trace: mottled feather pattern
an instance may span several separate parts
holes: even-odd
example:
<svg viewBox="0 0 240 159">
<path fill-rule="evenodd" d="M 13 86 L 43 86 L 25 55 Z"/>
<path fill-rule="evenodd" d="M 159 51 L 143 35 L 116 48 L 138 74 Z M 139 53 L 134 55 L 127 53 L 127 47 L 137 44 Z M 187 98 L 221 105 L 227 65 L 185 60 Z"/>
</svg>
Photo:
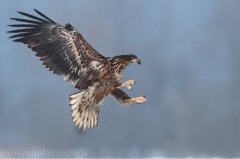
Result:
<svg viewBox="0 0 240 159">
<path fill-rule="evenodd" d="M 70 95 L 70 106 L 72 114 L 72 118 L 75 126 L 85 129 L 89 129 L 97 126 L 99 113 L 99 107 L 106 96 L 111 95 L 122 105 L 131 105 L 131 103 L 135 98 L 131 98 L 118 87 L 123 85 L 119 82 L 122 78 L 122 73 L 126 66 L 133 63 L 141 63 L 135 55 L 123 55 L 112 57 L 105 57 L 97 52 L 92 46 L 88 44 L 81 34 L 69 23 L 63 26 L 55 22 L 40 12 L 34 9 L 41 18 L 22 12 L 17 12 L 30 19 L 10 18 L 13 20 L 24 23 L 22 24 L 13 24 L 8 26 L 19 29 L 9 31 L 7 32 L 15 34 L 9 38 L 14 38 L 13 42 L 20 42 L 28 45 L 29 48 L 36 52 L 36 56 L 41 60 L 43 65 L 55 74 L 60 75 L 64 75 L 64 80 L 72 82 L 75 88 L 79 89 L 79 92 Z M 144 98 L 139 98 L 135 101 L 142 102 L 145 100 Z"/>
<path fill-rule="evenodd" d="M 70 95 L 70 105 L 72 112 L 72 116 L 74 124 L 80 128 L 83 124 L 84 131 L 87 128 L 91 128 L 97 125 L 99 110 L 99 105 L 103 102 L 104 98 L 108 95 L 114 90 L 114 86 L 110 83 L 108 79 L 101 81 L 97 81 L 87 88 L 88 89 L 81 90 L 77 93 Z"/>
</svg>

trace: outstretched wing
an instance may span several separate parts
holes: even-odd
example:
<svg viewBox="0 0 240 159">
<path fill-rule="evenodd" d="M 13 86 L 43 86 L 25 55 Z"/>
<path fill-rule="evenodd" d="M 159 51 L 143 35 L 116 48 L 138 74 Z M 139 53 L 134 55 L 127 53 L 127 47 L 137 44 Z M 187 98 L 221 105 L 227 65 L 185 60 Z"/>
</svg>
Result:
<svg viewBox="0 0 240 159">
<path fill-rule="evenodd" d="M 30 20 L 26 19 L 10 18 L 10 19 L 21 22 L 26 22 L 23 24 L 14 24 L 9 26 L 19 28 L 16 30 L 8 31 L 8 33 L 16 33 L 9 38 L 15 38 L 14 42 L 21 42 L 29 45 L 27 46 L 36 52 L 36 56 L 40 57 L 40 60 L 43 61 L 43 65 L 55 74 L 60 75 L 65 75 L 64 80 L 67 81 L 75 81 L 81 78 L 86 81 L 81 81 L 82 84 L 90 79 L 98 76 L 101 72 L 105 62 L 105 57 L 100 54 L 93 48 L 87 43 L 80 33 L 74 28 L 69 24 L 64 27 L 58 24 L 40 12 L 34 9 L 42 18 L 37 17 L 26 13 L 17 12 L 32 19 Z"/>
</svg>

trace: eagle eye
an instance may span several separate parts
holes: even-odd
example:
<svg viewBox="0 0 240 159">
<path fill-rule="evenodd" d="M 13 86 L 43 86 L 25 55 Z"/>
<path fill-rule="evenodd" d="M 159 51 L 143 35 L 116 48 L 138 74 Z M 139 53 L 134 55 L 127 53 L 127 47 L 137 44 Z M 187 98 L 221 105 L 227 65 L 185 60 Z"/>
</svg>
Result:
<svg viewBox="0 0 240 159">
<path fill-rule="evenodd" d="M 132 60 L 135 58 L 132 56 L 129 58 Z"/>
</svg>

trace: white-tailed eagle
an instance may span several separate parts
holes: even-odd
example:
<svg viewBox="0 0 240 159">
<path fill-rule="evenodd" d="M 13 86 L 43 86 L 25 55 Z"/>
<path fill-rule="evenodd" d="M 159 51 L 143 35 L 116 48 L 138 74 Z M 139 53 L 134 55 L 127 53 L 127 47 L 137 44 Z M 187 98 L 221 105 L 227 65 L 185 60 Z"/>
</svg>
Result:
<svg viewBox="0 0 240 159">
<path fill-rule="evenodd" d="M 72 26 L 68 23 L 65 27 L 55 22 L 40 12 L 34 9 L 42 18 L 37 17 L 23 12 L 17 12 L 32 19 L 9 18 L 19 22 L 25 22 L 23 23 L 10 25 L 8 26 L 18 28 L 17 30 L 7 31 L 15 34 L 9 38 L 15 38 L 13 42 L 21 42 L 28 45 L 36 54 L 42 62 L 44 66 L 57 75 L 64 75 L 64 80 L 73 82 L 73 85 L 80 91 L 70 95 L 70 105 L 74 124 L 80 128 L 83 127 L 83 130 L 92 128 L 98 124 L 99 106 L 106 96 L 111 95 L 122 105 L 131 105 L 131 102 L 142 103 L 146 101 L 146 97 L 142 96 L 134 98 L 129 97 L 126 93 L 121 90 L 120 87 L 124 86 L 131 90 L 131 86 L 134 82 L 134 80 L 129 80 L 123 83 L 120 82 L 124 68 L 130 64 L 142 64 L 138 57 L 132 54 L 126 55 L 121 55 L 113 57 L 105 57 L 97 52 L 94 48 L 90 46 L 79 32 Z"/>
</svg>

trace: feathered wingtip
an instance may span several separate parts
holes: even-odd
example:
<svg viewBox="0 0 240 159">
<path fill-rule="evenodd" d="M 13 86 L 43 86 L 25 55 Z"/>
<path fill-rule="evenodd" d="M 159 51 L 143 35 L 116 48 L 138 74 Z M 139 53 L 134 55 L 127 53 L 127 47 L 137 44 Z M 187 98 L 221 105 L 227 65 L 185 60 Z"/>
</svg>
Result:
<svg viewBox="0 0 240 159">
<path fill-rule="evenodd" d="M 37 13 L 42 17 L 46 19 L 44 19 L 31 15 L 30 14 L 19 11 L 17 11 L 18 13 L 22 15 L 30 18 L 34 20 L 21 19 L 19 18 L 11 18 L 9 19 L 21 22 L 36 24 L 38 24 L 46 22 L 50 22 L 55 24 L 55 22 L 51 19 L 39 11 L 35 9 L 33 10 Z M 21 25 L 17 24 L 18 25 L 10 25 L 8 26 L 15 27 L 27 27 L 25 26 L 26 24 L 23 25 L 22 23 Z"/>
<path fill-rule="evenodd" d="M 39 11 L 35 9 L 33 10 L 36 12 L 41 16 L 53 23 L 57 23 L 56 22 L 49 18 Z"/>
<path fill-rule="evenodd" d="M 7 25 L 11 27 L 23 28 L 25 29 L 19 29 L 15 30 L 7 31 L 7 33 L 19 33 L 9 37 L 10 38 L 20 38 L 32 35 L 36 35 L 38 32 L 38 26 L 45 23 L 52 23 L 56 24 L 53 20 L 49 18 L 39 11 L 35 9 L 33 10 L 42 17 L 44 18 L 41 18 L 30 14 L 18 11 L 17 12 L 22 15 L 27 17 L 31 19 L 12 18 L 9 19 L 14 20 L 19 22 L 23 22 L 26 24 L 17 24 Z M 16 39 L 15 42 L 18 42 L 19 40 L 20 39 Z"/>
</svg>

